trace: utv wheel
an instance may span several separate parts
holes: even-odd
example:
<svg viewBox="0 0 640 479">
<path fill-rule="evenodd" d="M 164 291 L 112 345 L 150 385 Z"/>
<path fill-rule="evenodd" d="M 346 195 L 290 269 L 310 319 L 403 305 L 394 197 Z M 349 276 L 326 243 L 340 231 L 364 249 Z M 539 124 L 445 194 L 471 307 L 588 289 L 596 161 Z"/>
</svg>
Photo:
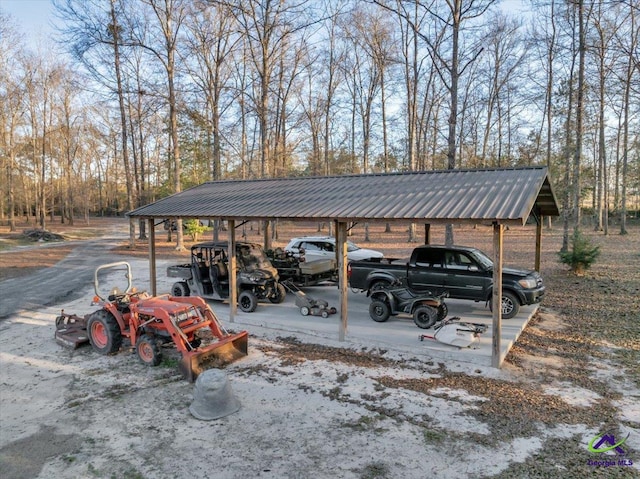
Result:
<svg viewBox="0 0 640 479">
<path fill-rule="evenodd" d="M 177 282 L 175 283 L 174 283 L 171 290 L 171 294 L 174 296 L 181 297 L 185 297 L 190 295 L 189 285 L 185 282 Z"/>
<path fill-rule="evenodd" d="M 415 309 L 413 314 L 414 322 L 418 327 L 423 329 L 427 329 L 431 327 L 436 323 L 438 316 L 438 311 L 434 308 L 430 306 L 422 305 Z"/>
<path fill-rule="evenodd" d="M 90 342 L 93 348 L 99 353 L 104 355 L 116 352 L 119 350 L 122 344 L 122 335 L 118 324 L 114 316 L 106 310 L 100 310 L 93 313 L 89 318 L 87 324 L 87 331 Z"/>
<path fill-rule="evenodd" d="M 277 283 L 276 287 L 276 291 L 274 295 L 272 295 L 269 299 L 271 303 L 278 304 L 283 303 L 286 297 L 286 291 L 285 287 L 281 284 Z"/>
<path fill-rule="evenodd" d="M 254 312 L 257 307 L 258 300 L 256 296 L 253 292 L 249 291 L 242 291 L 238 297 L 238 302 L 239 306 L 242 311 L 247 313 Z"/>
<path fill-rule="evenodd" d="M 375 300 L 371 302 L 369 309 L 370 318 L 377 322 L 383 322 L 387 321 L 390 316 L 390 309 L 389 305 L 385 302 L 379 300 Z"/>
<path fill-rule="evenodd" d="M 501 298 L 502 318 L 505 319 L 511 319 L 517 315 L 519 311 L 520 307 L 520 303 L 516 296 L 512 293 L 508 291 L 504 291 Z M 490 310 L 493 311 L 491 297 L 489 301 Z"/>
<path fill-rule="evenodd" d="M 443 302 L 438 306 L 437 311 L 437 321 L 441 321 L 447 317 L 448 313 L 448 309 L 447 305 Z"/>
<path fill-rule="evenodd" d="M 143 334 L 136 340 L 136 351 L 141 362 L 149 366 L 158 366 L 162 359 L 162 355 L 161 350 L 155 338 L 147 334 Z"/>
</svg>

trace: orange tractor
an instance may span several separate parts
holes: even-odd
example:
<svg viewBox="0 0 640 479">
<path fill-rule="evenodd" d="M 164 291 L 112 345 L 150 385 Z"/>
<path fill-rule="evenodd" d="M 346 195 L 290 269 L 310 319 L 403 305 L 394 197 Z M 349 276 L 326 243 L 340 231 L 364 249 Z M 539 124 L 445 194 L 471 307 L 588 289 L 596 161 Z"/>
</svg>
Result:
<svg viewBox="0 0 640 479">
<path fill-rule="evenodd" d="M 179 366 L 181 372 L 187 380 L 192 381 L 205 369 L 226 364 L 248 354 L 248 331 L 232 334 L 226 331 L 212 310 L 201 297 L 177 297 L 166 295 L 153 297 L 132 287 L 130 265 L 125 262 L 105 264 L 97 268 L 94 277 L 95 296 L 92 303 L 102 308 L 83 317 L 62 313 L 56 319 L 56 329 L 55 338 L 59 344 L 76 348 L 88 341 L 99 354 L 109 354 L 117 352 L 126 340 L 134 347 L 141 361 L 150 366 L 158 366 L 162 360 L 162 345 L 172 342 L 181 355 Z M 115 288 L 110 292 L 106 300 L 99 294 L 99 272 L 109 269 L 126 269 L 127 287 L 124 293 Z"/>
</svg>

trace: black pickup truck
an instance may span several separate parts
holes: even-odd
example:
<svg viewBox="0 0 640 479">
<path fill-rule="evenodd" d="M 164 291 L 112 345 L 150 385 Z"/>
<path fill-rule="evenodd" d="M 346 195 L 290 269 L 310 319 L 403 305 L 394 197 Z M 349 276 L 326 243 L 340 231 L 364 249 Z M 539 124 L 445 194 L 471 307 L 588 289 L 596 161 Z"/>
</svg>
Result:
<svg viewBox="0 0 640 479">
<path fill-rule="evenodd" d="M 351 261 L 348 266 L 350 288 L 366 291 L 371 291 L 388 285 L 397 278 L 405 278 L 410 288 L 419 291 L 431 291 L 434 295 L 447 291 L 450 298 L 473 300 L 477 302 L 484 301 L 491 305 L 493 281 L 493 262 L 486 254 L 476 248 L 461 246 L 446 246 L 426 245 L 415 248 L 408 262 L 399 260 L 384 261 Z M 537 272 L 503 267 L 502 316 L 507 320 L 518 314 L 521 305 L 527 305 L 540 302 L 545 292 L 542 278 Z"/>
</svg>

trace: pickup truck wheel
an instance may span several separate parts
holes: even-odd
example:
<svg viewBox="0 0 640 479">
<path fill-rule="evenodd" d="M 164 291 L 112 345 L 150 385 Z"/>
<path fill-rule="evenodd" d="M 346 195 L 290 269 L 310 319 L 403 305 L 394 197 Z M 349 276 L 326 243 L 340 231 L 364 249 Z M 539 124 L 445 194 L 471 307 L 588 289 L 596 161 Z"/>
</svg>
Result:
<svg viewBox="0 0 640 479">
<path fill-rule="evenodd" d="M 502 311 L 502 319 L 511 319 L 517 315 L 519 311 L 520 307 L 520 303 L 516 296 L 512 293 L 508 291 L 504 291 L 502 297 L 501 303 Z M 489 307 L 492 312 L 492 303 L 493 302 L 489 301 Z"/>
<path fill-rule="evenodd" d="M 509 292 L 503 292 L 501 304 L 502 304 L 502 317 L 505 319 L 510 319 L 514 317 L 518 314 L 520 307 L 519 301 L 516 296 Z"/>
<path fill-rule="evenodd" d="M 374 321 L 379 322 L 383 322 L 387 321 L 390 316 L 390 309 L 389 305 L 385 302 L 379 300 L 375 300 L 370 303 L 369 312 L 370 316 Z"/>
<path fill-rule="evenodd" d="M 258 301 L 256 296 L 252 291 L 245 290 L 240 293 L 238 297 L 238 301 L 240 309 L 244 312 L 250 313 L 256 310 Z"/>
<path fill-rule="evenodd" d="M 378 280 L 374 282 L 370 286 L 369 290 L 373 292 L 374 291 L 385 289 L 389 287 L 390 284 L 391 283 L 385 280 Z"/>
<path fill-rule="evenodd" d="M 174 296 L 181 297 L 185 297 L 190 295 L 189 287 L 188 286 L 186 282 L 177 282 L 175 283 L 174 283 L 171 289 L 171 294 Z"/>
<path fill-rule="evenodd" d="M 438 311 L 434 308 L 430 306 L 423 305 L 416 308 L 413 314 L 414 322 L 418 327 L 423 329 L 427 329 L 433 326 L 436 322 L 438 318 Z"/>
</svg>

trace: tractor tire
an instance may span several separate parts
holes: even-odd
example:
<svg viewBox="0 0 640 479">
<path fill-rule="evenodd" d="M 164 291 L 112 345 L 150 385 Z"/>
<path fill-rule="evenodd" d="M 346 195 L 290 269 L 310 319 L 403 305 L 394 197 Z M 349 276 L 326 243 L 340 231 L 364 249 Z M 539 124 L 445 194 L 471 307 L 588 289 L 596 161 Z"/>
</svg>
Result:
<svg viewBox="0 0 640 479">
<path fill-rule="evenodd" d="M 437 311 L 437 321 L 441 321 L 447 317 L 448 313 L 448 306 L 443 302 L 438 306 Z"/>
<path fill-rule="evenodd" d="M 120 328 L 114 316 L 109 312 L 103 309 L 95 312 L 90 316 L 87 322 L 87 333 L 91 344 L 94 350 L 101 354 L 105 355 L 117 352 L 120 348 L 123 340 Z"/>
<path fill-rule="evenodd" d="M 171 294 L 172 296 L 181 297 L 185 297 L 190 296 L 190 292 L 188 284 L 185 282 L 177 282 L 175 283 L 174 283 L 171 289 Z"/>
<path fill-rule="evenodd" d="M 136 340 L 136 351 L 141 362 L 149 366 L 158 366 L 162 360 L 162 353 L 158 343 L 154 337 L 147 334 L 143 334 Z"/>
<path fill-rule="evenodd" d="M 390 316 L 390 307 L 386 302 L 378 300 L 373 300 L 370 305 L 369 312 L 371 319 L 377 322 L 383 322 L 387 321 Z"/>
<path fill-rule="evenodd" d="M 256 295 L 252 291 L 246 290 L 240 293 L 238 297 L 238 302 L 239 306 L 242 311 L 247 313 L 254 312 L 257 307 L 258 301 Z"/>
<path fill-rule="evenodd" d="M 276 304 L 278 304 L 283 303 L 286 297 L 286 291 L 285 287 L 281 284 L 277 283 L 276 287 L 276 291 L 274 295 L 272 295 L 269 299 L 271 303 Z"/>
<path fill-rule="evenodd" d="M 517 315 L 520 309 L 520 303 L 517 297 L 512 293 L 508 291 L 503 291 L 502 298 L 501 297 L 502 317 L 504 319 L 511 319 Z M 492 312 L 492 302 L 490 297 L 489 299 L 489 307 Z"/>
<path fill-rule="evenodd" d="M 438 316 L 438 311 L 434 308 L 430 306 L 425 305 L 421 305 L 415 309 L 413 314 L 414 322 L 418 327 L 423 329 L 427 329 L 431 327 L 436 323 Z"/>
</svg>

